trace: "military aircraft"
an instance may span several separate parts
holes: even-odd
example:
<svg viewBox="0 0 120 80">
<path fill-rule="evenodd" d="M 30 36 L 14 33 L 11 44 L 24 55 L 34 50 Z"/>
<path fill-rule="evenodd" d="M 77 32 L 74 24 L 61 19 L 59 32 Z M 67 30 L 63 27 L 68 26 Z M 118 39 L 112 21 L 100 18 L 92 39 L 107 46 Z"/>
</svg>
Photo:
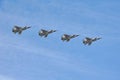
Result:
<svg viewBox="0 0 120 80">
<path fill-rule="evenodd" d="M 18 34 L 21 34 L 22 32 L 23 31 L 32 27 L 26 27 L 28 26 L 23 27 L 15 26 L 14 27 L 12 30 L 13 33 L 14 31 L 15 35 L 18 31 Z"/>
<path fill-rule="evenodd" d="M 70 39 L 74 38 L 80 35 L 73 35 L 63 34 L 63 36 L 61 38 L 62 41 L 65 41 L 66 39 L 67 42 L 71 40 Z"/>
<path fill-rule="evenodd" d="M 91 38 L 87 37 L 83 40 L 83 44 L 86 45 L 86 44 L 91 45 L 92 43 L 93 42 L 98 40 L 102 38 L 96 38 L 98 37 L 94 38 Z"/>
<path fill-rule="evenodd" d="M 39 36 L 43 37 L 41 36 L 47 37 L 49 33 L 50 34 L 54 32 L 56 32 L 56 30 L 47 30 L 41 29 L 39 32 Z"/>
</svg>

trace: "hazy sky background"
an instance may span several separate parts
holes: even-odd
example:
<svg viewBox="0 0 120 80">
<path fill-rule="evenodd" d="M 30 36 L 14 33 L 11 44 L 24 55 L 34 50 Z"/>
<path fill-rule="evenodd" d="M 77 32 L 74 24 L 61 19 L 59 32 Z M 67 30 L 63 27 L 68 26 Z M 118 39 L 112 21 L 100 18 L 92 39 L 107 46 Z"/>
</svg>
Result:
<svg viewBox="0 0 120 80">
<path fill-rule="evenodd" d="M 120 80 L 120 0 L 0 0 L 0 80 Z M 20 35 L 12 33 L 12 29 L 14 25 L 23 26 L 31 26 L 33 27 L 25 31 Z M 46 38 L 42 38 L 38 36 L 38 33 L 41 28 L 49 30 L 50 29 L 54 29 L 59 30 L 55 33 L 51 34 Z M 87 46 L 83 45 L 82 41 L 86 36 L 91 37 L 102 37 L 102 39 L 93 43 L 91 46 Z M 80 34 L 80 36 L 71 40 L 70 42 L 63 42 L 59 39 L 64 33 L 71 34 Z"/>
</svg>

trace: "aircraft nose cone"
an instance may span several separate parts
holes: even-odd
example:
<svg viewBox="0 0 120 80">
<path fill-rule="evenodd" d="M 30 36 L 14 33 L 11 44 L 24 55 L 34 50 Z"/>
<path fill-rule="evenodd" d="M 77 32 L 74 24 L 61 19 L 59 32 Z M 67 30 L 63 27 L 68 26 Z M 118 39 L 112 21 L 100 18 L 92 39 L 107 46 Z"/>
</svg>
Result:
<svg viewBox="0 0 120 80">
<path fill-rule="evenodd" d="M 62 38 L 66 38 L 64 34 L 62 37 Z"/>
<path fill-rule="evenodd" d="M 16 28 L 13 28 L 12 31 L 13 32 L 17 30 Z"/>
<path fill-rule="evenodd" d="M 13 32 L 14 32 L 13 28 L 12 31 Z"/>
<path fill-rule="evenodd" d="M 42 31 L 38 32 L 42 34 L 44 32 Z"/>
</svg>

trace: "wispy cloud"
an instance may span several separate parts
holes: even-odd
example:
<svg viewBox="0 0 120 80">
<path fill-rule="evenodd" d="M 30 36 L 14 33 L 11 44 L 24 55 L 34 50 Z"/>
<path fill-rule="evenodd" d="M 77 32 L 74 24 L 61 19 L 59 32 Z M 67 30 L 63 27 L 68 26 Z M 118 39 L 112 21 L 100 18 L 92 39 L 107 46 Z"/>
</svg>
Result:
<svg viewBox="0 0 120 80">
<path fill-rule="evenodd" d="M 73 33 L 73 32 L 82 34 L 86 36 L 88 35 L 93 36 L 101 35 L 105 34 L 104 35 L 108 36 L 110 35 L 105 35 L 110 33 L 113 34 L 110 32 L 120 32 L 117 30 L 112 29 L 115 27 L 118 28 L 119 24 L 119 17 L 115 15 L 111 15 L 107 13 L 101 12 L 91 7 L 88 4 L 81 2 L 78 3 L 77 1 L 73 2 L 65 1 L 48 1 L 50 0 L 43 2 L 45 1 L 38 2 L 40 1 L 36 0 L 34 1 L 17 1 L 19 2 L 17 3 L 8 1 L 4 1 L 3 8 L 3 12 L 1 16 L 5 16 L 0 18 L 4 19 L 6 16 L 8 23 L 10 20 L 10 25 L 11 23 L 11 19 L 13 18 L 12 24 L 23 24 L 21 25 L 27 24 L 31 24 L 37 26 L 46 26 L 44 25 L 51 26 L 56 26 L 53 28 L 59 29 L 64 32 Z M 31 5 L 28 9 L 26 6 L 26 5 Z M 11 9 L 9 9 L 9 6 L 13 8 Z M 104 28 L 99 28 L 102 26 Z M 100 6 L 103 4 L 101 3 L 102 4 L 98 6 Z M 19 3 L 21 4 L 18 5 L 18 4 Z M 41 5 L 38 4 L 41 3 Z M 22 6 L 19 6 L 21 5 L 22 3 Z M 70 29 L 72 30 L 67 30 Z M 72 6 L 71 4 L 72 2 Z M 63 18 L 64 16 L 64 20 Z M 44 5 L 45 4 L 47 5 Z M 22 10 L 21 8 L 22 7 Z M 39 17 L 41 18 L 38 18 Z M 98 28 L 100 29 L 97 29 Z"/>
<path fill-rule="evenodd" d="M 91 36 L 102 36 L 104 40 L 105 41 L 103 45 L 107 43 L 111 44 L 111 45 L 115 43 L 117 40 L 119 43 L 120 38 L 118 34 L 120 33 L 119 30 L 119 20 L 120 20 L 118 15 L 113 15 L 109 14 L 106 12 L 99 11 L 100 7 L 100 4 L 97 8 L 97 10 L 89 5 L 85 3 L 81 2 L 65 1 L 61 1 L 51 0 L 53 1 L 47 0 L 41 0 L 39 3 L 39 0 L 34 0 L 30 1 L 26 0 L 18 0 L 18 2 L 13 1 L 3 0 L 2 5 L 0 5 L 0 18 L 1 22 L 0 26 L 0 48 L 1 52 L 0 54 L 4 54 L 4 50 L 9 51 L 13 51 L 9 54 L 19 54 L 16 52 L 21 52 L 21 54 L 24 55 L 28 55 L 30 54 L 38 56 L 40 58 L 44 57 L 47 58 L 48 62 L 48 66 L 54 66 L 56 69 L 54 73 L 54 74 L 58 74 L 60 75 L 58 70 L 60 69 L 64 70 L 63 69 L 80 74 L 90 75 L 97 76 L 101 76 L 101 77 L 110 75 L 112 76 L 112 73 L 116 71 L 105 70 L 107 69 L 98 67 L 97 65 L 89 64 L 90 63 L 88 58 L 85 58 L 85 56 L 77 53 L 74 55 L 80 55 L 79 59 L 71 55 L 65 55 L 69 53 L 67 53 L 63 51 L 57 51 L 53 49 L 47 48 L 40 45 L 35 45 L 38 43 L 32 42 L 31 37 L 33 37 L 34 36 L 22 35 L 22 37 L 21 38 L 18 34 L 17 37 L 12 35 L 11 29 L 13 25 L 21 25 L 21 26 L 30 24 L 36 27 L 31 29 L 30 35 L 33 35 L 34 32 L 32 30 L 36 29 L 36 31 L 42 26 L 42 27 L 49 28 L 51 29 L 51 25 L 56 27 L 52 27 L 53 28 L 60 30 L 60 35 L 63 33 L 77 33 L 81 35 L 80 37 Z M 8 77 L 9 76 L 0 75 L 0 80 L 16 80 Z M 78 53 L 83 53 L 84 51 L 80 49 Z M 106 5 L 108 3 L 104 4 L 106 8 L 110 6 Z M 38 70 L 36 70 L 42 74 L 43 74 L 43 73 Z M 74 50 L 74 46 L 69 46 L 72 47 Z M 39 39 L 35 41 L 39 42 Z M 68 49 L 68 52 L 70 52 L 70 49 Z M 37 32 L 35 32 L 36 34 L 38 37 Z M 22 68 L 27 67 L 27 68 L 29 67 L 25 66 Z M 87 52 L 85 47 L 85 52 Z M 113 25 L 114 26 L 116 27 L 114 29 Z M 20 65 L 19 69 L 22 66 Z M 114 77 L 116 75 L 114 74 L 113 74 Z M 45 74 L 47 74 L 44 72 L 43 70 L 44 74 Z M 111 42 L 112 40 L 112 43 L 108 43 Z M 23 51 L 25 54 L 22 53 Z M 47 66 L 45 65 L 44 65 L 42 66 Z M 50 63 L 55 63 L 53 64 Z M 104 76 L 103 74 L 104 71 Z"/>
<path fill-rule="evenodd" d="M 1 75 L 0 73 L 0 80 L 17 80 L 15 79 L 5 75 Z"/>
<path fill-rule="evenodd" d="M 81 74 L 91 75 L 94 76 L 92 75 L 97 76 L 101 76 L 102 74 L 102 73 L 101 69 L 96 68 L 96 66 L 85 63 L 86 60 L 89 60 L 87 59 L 83 56 L 80 57 L 82 58 L 78 60 L 71 56 L 69 56 L 63 55 L 67 53 L 63 52 L 47 49 L 49 48 L 44 48 L 40 46 L 36 45 L 30 41 L 22 40 L 23 41 L 19 40 L 14 39 L 16 38 L 11 38 L 10 36 L 6 35 L 2 36 L 4 35 L 0 34 L 1 38 L 0 39 L 1 43 L 0 45 L 1 49 L 6 49 L 4 50 L 11 51 L 13 49 L 14 49 L 14 53 L 13 53 L 14 55 L 18 53 L 15 53 L 16 50 L 21 51 L 27 54 L 28 55 L 30 54 L 40 56 L 40 57 L 42 56 L 48 58 L 50 62 L 51 60 L 51 62 L 55 64 L 51 64 L 58 67 L 56 68 L 63 68 L 67 70 L 68 70 Z M 103 73 L 106 75 L 108 73 Z M 105 71 L 107 72 L 107 70 L 103 70 Z M 20 53 L 23 55 L 25 54 Z M 58 74 L 57 72 L 56 74 Z"/>
<path fill-rule="evenodd" d="M 82 61 L 86 60 L 82 58 L 84 57 L 81 57 L 80 62 L 75 59 L 72 58 L 71 60 L 71 57 L 64 55 L 62 55 L 64 54 L 62 53 L 67 54 L 63 52 L 47 49 L 49 48 L 44 48 L 37 45 L 35 45 L 30 41 L 22 40 L 23 41 L 19 40 L 14 39 L 16 38 L 12 38 L 9 36 L 4 34 L 4 37 L 1 33 L 0 35 L 1 37 L 0 39 L 1 43 L 0 45 L 1 49 L 5 49 L 5 50 L 9 51 L 13 49 L 15 50 L 14 52 L 13 54 L 18 54 L 16 53 L 15 52 L 16 51 L 22 51 L 29 55 L 30 54 L 41 56 L 47 57 L 47 58 L 51 59 L 53 63 L 59 67 L 63 67 L 69 70 L 74 71 L 79 73 L 81 72 L 85 74 L 85 73 L 88 74 L 94 74 L 92 75 L 96 74 L 96 71 L 90 71 L 92 70 L 88 69 L 92 67 L 88 67 L 88 65 L 82 62 Z"/>
</svg>

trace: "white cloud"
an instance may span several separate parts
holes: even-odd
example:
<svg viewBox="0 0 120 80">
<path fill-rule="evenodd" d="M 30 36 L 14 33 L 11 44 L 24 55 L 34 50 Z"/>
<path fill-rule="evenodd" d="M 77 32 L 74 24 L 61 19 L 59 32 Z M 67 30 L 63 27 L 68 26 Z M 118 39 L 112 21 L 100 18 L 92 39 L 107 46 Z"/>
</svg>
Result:
<svg viewBox="0 0 120 80">
<path fill-rule="evenodd" d="M 66 55 L 61 55 L 61 52 L 51 50 L 41 47 L 37 47 L 36 45 L 34 46 L 28 39 L 26 43 L 26 40 L 17 40 L 13 38 L 8 34 L 9 35 L 6 35 L 3 33 L 4 34 L 0 34 L 0 42 L 1 40 L 0 47 L 1 47 L 9 49 L 16 49 L 21 51 L 21 50 L 25 52 L 32 53 L 36 55 L 45 56 L 53 59 L 54 62 L 56 62 L 56 65 L 60 64 L 60 67 L 65 67 L 67 69 L 76 71 L 90 74 L 92 73 L 94 74 L 98 72 L 101 72 L 99 71 L 95 71 L 92 67 L 91 69 L 89 64 L 88 67 L 84 67 L 88 64 L 83 64 L 82 62 L 78 62 L 76 59 L 72 59 L 72 60 L 68 57 L 64 56 Z M 30 21 L 33 25 L 33 20 L 34 22 L 34 23 L 39 25 L 38 21 L 32 19 L 31 21 L 31 19 L 29 20 L 23 17 L 24 16 L 17 15 L 18 13 L 20 14 L 19 12 L 13 15 L 13 14 L 3 12 L 1 13 L 0 14 L 1 19 L 5 19 L 5 22 L 5 23 L 8 22 L 10 23 L 8 25 L 12 23 L 14 24 L 18 23 L 16 24 L 24 24 L 28 21 Z M 113 30 L 108 27 L 106 29 L 110 30 L 108 31 L 102 29 L 104 28 L 100 28 L 99 27 L 100 31 L 96 29 L 97 28 L 99 28 L 95 26 L 95 28 L 94 27 L 90 27 L 93 25 L 86 26 L 86 30 L 82 25 L 80 25 L 81 27 L 80 28 L 78 27 L 75 28 L 76 25 L 73 26 L 75 27 L 71 27 L 71 26 L 64 24 L 63 28 L 61 28 L 60 26 L 61 31 L 63 29 L 63 30 L 68 32 L 69 31 L 68 28 L 74 28 L 72 29 L 73 31 L 71 32 L 75 32 L 78 31 L 76 32 L 82 31 L 82 33 L 88 32 L 84 35 L 91 35 L 88 33 L 91 33 L 96 34 L 97 30 L 100 34 L 100 32 L 104 32 L 105 37 L 106 37 L 105 33 L 110 33 L 111 30 L 113 33 Z M 119 19 L 115 16 L 108 15 L 94 11 L 90 10 L 86 8 L 83 9 L 85 9 L 83 14 L 82 15 L 96 19 L 100 20 L 101 22 L 101 18 L 103 20 L 102 18 L 106 16 L 108 18 L 105 18 L 108 23 L 109 19 L 113 21 L 118 21 Z M 65 13 L 63 14 L 67 14 L 70 13 L 70 15 L 72 10 L 73 10 L 73 14 L 75 14 L 79 15 L 79 11 L 80 12 L 78 8 L 77 9 L 71 8 L 73 9 L 67 10 L 68 9 L 70 8 L 66 6 L 64 4 L 64 8 L 63 11 L 66 10 Z M 13 79 L 7 76 L 0 75 L 0 80 L 16 80 L 14 79 Z M 117 39 L 114 36 L 115 40 Z M 58 21 L 57 24 L 59 24 Z M 69 27 L 67 27 L 65 26 L 69 26 Z M 25 10 L 20 10 L 23 11 Z M 6 8 L 8 8 L 7 6 Z M 0 21 L 3 21 L 4 22 L 3 20 Z M 115 29 L 114 31 L 116 31 Z M 0 32 L 2 33 L 2 31 Z M 92 14 L 89 14 L 90 13 Z M 110 36 L 111 38 L 111 35 Z"/>
<path fill-rule="evenodd" d="M 10 37 L 6 35 L 2 36 L 0 33 L 1 38 L 0 39 L 1 43 L 0 47 L 7 49 L 9 51 L 12 49 L 22 51 L 27 53 L 25 54 L 32 54 L 40 56 L 44 56 L 47 57 L 59 67 L 63 67 L 67 69 L 68 70 L 74 71 L 79 73 L 80 72 L 88 74 L 93 74 L 93 75 L 97 73 L 98 72 L 94 71 L 91 67 L 88 67 L 91 65 L 86 65 L 88 64 L 82 62 L 82 59 L 84 62 L 85 58 L 83 60 L 83 56 L 81 57 L 80 62 L 75 59 L 72 58 L 71 60 L 71 57 L 63 55 L 63 54 L 61 55 L 62 52 L 58 51 L 54 51 L 46 48 L 34 46 L 35 45 L 31 43 L 33 42 L 25 42 L 25 40 L 19 41 L 21 40 L 15 41 L 15 39 Z M 16 54 L 15 52 L 14 54 Z M 64 54 L 66 54 L 65 52 Z M 30 43 L 32 44 L 29 44 Z"/>
<path fill-rule="evenodd" d="M 15 80 L 15 79 L 8 76 L 2 75 L 0 75 L 0 80 Z"/>
</svg>

